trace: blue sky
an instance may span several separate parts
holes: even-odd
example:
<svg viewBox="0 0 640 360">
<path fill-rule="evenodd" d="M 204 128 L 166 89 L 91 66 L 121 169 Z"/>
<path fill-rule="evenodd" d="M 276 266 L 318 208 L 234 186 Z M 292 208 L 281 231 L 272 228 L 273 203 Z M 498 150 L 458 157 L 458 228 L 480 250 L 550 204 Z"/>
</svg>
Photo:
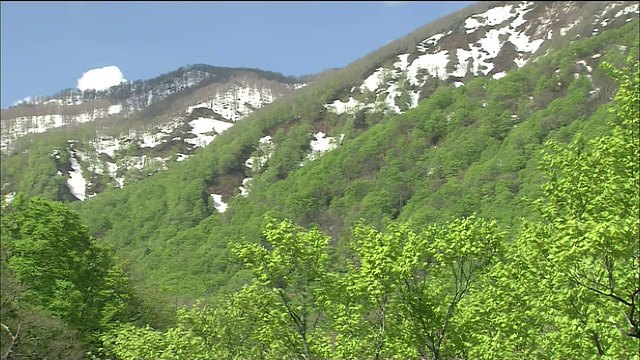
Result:
<svg viewBox="0 0 640 360">
<path fill-rule="evenodd" d="M 332 67 L 343 67 L 392 40 L 400 37 L 431 21 L 474 3 L 470 1 L 448 2 L 342 2 L 137 2 L 133 1 L 111 2 L 20 2 L 2 1 L 0 27 L 1 107 L 5 108 L 28 96 L 48 96 L 67 88 L 76 88 L 78 79 L 88 70 L 108 66 L 117 66 L 127 80 L 148 79 L 190 64 L 202 63 L 217 66 L 258 68 L 293 75 L 313 74 Z"/>
</svg>

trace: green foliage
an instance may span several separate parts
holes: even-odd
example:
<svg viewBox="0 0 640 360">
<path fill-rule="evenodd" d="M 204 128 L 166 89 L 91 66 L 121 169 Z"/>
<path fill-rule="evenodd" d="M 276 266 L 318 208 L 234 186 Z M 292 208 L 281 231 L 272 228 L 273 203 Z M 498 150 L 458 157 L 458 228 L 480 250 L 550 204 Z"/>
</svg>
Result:
<svg viewBox="0 0 640 360">
<path fill-rule="evenodd" d="M 550 137 L 545 143 L 539 158 L 543 175 L 542 196 L 532 204 L 539 216 L 536 220 L 525 220 L 517 238 L 510 239 L 496 221 L 488 221 L 476 215 L 454 216 L 452 220 L 422 224 L 417 232 L 411 223 L 389 219 L 381 231 L 361 220 L 352 225 L 345 259 L 330 267 L 330 239 L 316 228 L 306 230 L 289 220 L 278 221 L 268 217 L 263 228 L 264 243 L 249 242 L 233 245 L 233 251 L 254 275 L 254 284 L 232 294 L 218 311 L 196 307 L 179 311 L 180 324 L 163 332 L 126 325 L 108 336 L 106 342 L 120 357 L 133 359 L 138 357 L 191 358 L 259 356 L 263 358 L 417 358 L 440 359 L 475 358 L 572 358 L 577 354 L 585 358 L 637 358 L 638 333 L 638 257 L 638 150 L 638 63 L 630 60 L 629 67 L 619 71 L 603 64 L 620 83 L 611 112 L 615 115 L 607 133 L 585 141 L 579 132 L 567 146 Z M 367 198 L 372 182 L 358 181 L 349 187 L 349 199 Z M 241 336 L 223 324 L 230 319 L 230 315 L 242 330 Z M 391 166 L 380 172 L 390 182 L 398 174 Z M 485 174 L 491 178 L 491 165 L 488 171 L 467 172 L 470 180 Z M 488 155 L 501 154 L 501 146 L 487 146 Z M 232 346 L 235 352 L 224 352 Z"/>
<path fill-rule="evenodd" d="M 268 329 L 260 328 L 267 319 L 264 314 L 268 309 L 269 294 L 254 287 L 245 287 L 234 293 L 226 296 L 211 304 L 200 303 L 190 309 L 182 306 L 177 312 L 177 325 L 164 331 L 157 330 L 149 326 L 137 327 L 130 324 L 122 324 L 103 336 L 104 344 L 120 359 L 178 359 L 259 358 L 267 346 L 261 344 L 259 338 L 268 334 Z"/>
<path fill-rule="evenodd" d="M 47 358 L 70 359 L 83 359 L 85 354 L 84 347 L 78 339 L 79 333 L 65 324 L 58 318 L 43 310 L 35 308 L 25 300 L 23 295 L 25 287 L 16 280 L 12 272 L 2 263 L 2 279 L 0 315 L 1 319 L 0 356 L 4 359 L 10 360 L 15 359 L 42 359 Z"/>
<path fill-rule="evenodd" d="M 102 337 L 106 346 L 122 359 L 151 358 L 176 358 L 261 357 L 266 359 L 289 358 L 311 359 L 329 357 L 345 358 L 367 356 L 373 358 L 431 356 L 439 360 L 462 345 L 456 334 L 447 334 L 462 324 L 457 324 L 460 302 L 472 291 L 477 291 L 476 283 L 496 251 L 501 236 L 494 224 L 471 217 L 432 227 L 417 235 L 405 224 L 390 224 L 383 233 L 360 223 L 354 227 L 352 245 L 355 257 L 345 273 L 331 272 L 328 267 L 328 238 L 316 229 L 306 230 L 290 222 L 267 219 L 264 227 L 265 245 L 252 243 L 236 244 L 233 250 L 253 273 L 256 282 L 224 297 L 213 308 L 203 304 L 178 310 L 178 325 L 163 331 L 123 324 Z"/>
<path fill-rule="evenodd" d="M 68 206 L 79 211 L 90 232 L 115 248 L 126 261 L 138 288 L 151 287 L 144 293 L 182 305 L 172 322 L 168 306 L 157 310 L 162 314 L 130 322 L 127 314 L 129 293 L 108 289 L 127 289 L 126 274 L 99 249 L 72 217 L 63 217 L 62 207 L 27 207 L 47 224 L 28 234 L 13 226 L 10 262 L 17 274 L 35 284 L 24 291 L 29 300 L 77 324 L 83 317 L 76 314 L 89 283 L 103 286 L 87 309 L 87 327 L 98 329 L 107 347 L 120 358 L 477 358 L 633 358 L 637 339 L 637 236 L 638 191 L 637 66 L 620 71 L 594 67 L 588 78 L 578 62 L 595 54 L 618 69 L 629 54 L 637 61 L 638 20 L 619 29 L 609 30 L 540 57 L 500 79 L 477 78 L 458 88 L 431 82 L 418 106 L 398 116 L 367 110 L 345 115 L 327 114 L 322 105 L 342 95 L 379 65 L 374 61 L 331 74 L 239 122 L 190 159 L 142 181 Z M 52 151 L 34 144 L 33 149 L 3 164 L 3 178 L 54 199 L 65 186 L 63 177 L 48 183 L 55 166 L 35 155 Z M 348 132 L 339 148 L 303 165 L 313 132 L 329 127 L 332 134 L 342 127 Z M 251 170 L 252 192 L 247 198 L 233 194 L 245 174 L 242 161 L 269 151 L 269 163 Z M 227 187 L 230 208 L 222 215 L 210 206 L 210 193 Z M 26 159 L 36 172 L 21 177 L 13 166 Z M 272 134 L 274 148 L 257 149 L 258 138 Z M 292 220 L 259 222 L 265 214 Z M 97 264 L 94 273 L 85 269 L 88 259 Z M 80 235 L 69 236 L 61 222 Z M 72 242 L 85 252 L 70 251 Z M 618 88 L 615 105 L 608 102 Z M 620 82 L 619 88 L 607 73 Z"/>
<path fill-rule="evenodd" d="M 58 317 L 72 328 L 79 330 L 84 341 L 94 341 L 96 333 L 105 329 L 114 321 L 130 321 L 135 314 L 134 293 L 128 279 L 114 259 L 108 248 L 95 242 L 75 212 L 69 210 L 61 203 L 51 202 L 38 197 L 28 198 L 22 194 L 18 194 L 2 212 L 2 226 L 3 252 L 6 254 L 2 260 L 13 273 L 18 281 L 27 287 L 22 291 L 22 298 L 36 309 L 45 310 Z"/>
<path fill-rule="evenodd" d="M 276 298 L 277 304 L 272 315 L 276 321 L 272 325 L 278 328 L 278 339 L 271 340 L 274 347 L 280 351 L 284 351 L 283 356 L 293 356 L 309 359 L 321 356 L 322 350 L 319 341 L 322 337 L 317 335 L 316 325 L 323 314 L 316 305 L 326 272 L 328 238 L 315 229 L 306 231 L 289 221 L 277 222 L 268 218 L 263 233 L 270 248 L 269 250 L 259 244 L 244 244 L 235 246 L 234 251 L 254 274 L 258 282 L 266 290 L 271 291 Z"/>
<path fill-rule="evenodd" d="M 609 134 L 585 142 L 580 134 L 569 144 L 564 146 L 552 140 L 547 143 L 541 164 L 548 181 L 542 187 L 545 196 L 536 201 L 536 208 L 542 220 L 538 222 L 527 221 L 520 236 L 507 253 L 505 261 L 492 269 L 486 294 L 481 294 L 470 308 L 478 322 L 490 321 L 494 325 L 491 330 L 474 329 L 473 335 L 479 346 L 472 352 L 478 356 L 505 357 L 515 353 L 526 357 L 533 356 L 569 358 L 579 353 L 586 358 L 636 358 L 639 341 L 638 324 L 638 282 L 640 265 L 638 261 L 638 156 L 638 61 L 623 71 L 611 69 L 608 63 L 604 65 L 621 84 L 615 98 L 617 105 L 612 110 L 618 118 L 609 124 L 612 129 Z"/>
<path fill-rule="evenodd" d="M 625 70 L 616 70 L 606 63 L 602 66 L 610 71 L 621 84 L 615 98 L 617 106 L 611 110 L 619 117 L 610 134 L 585 142 L 579 136 L 565 148 L 552 141 L 548 145 L 549 150 L 543 157 L 543 168 L 550 180 L 543 187 L 545 196 L 536 203 L 545 224 L 538 226 L 530 226 L 524 234 L 543 253 L 541 265 L 553 271 L 554 275 L 548 279 L 550 287 L 559 284 L 569 288 L 561 297 L 572 306 L 566 315 L 579 320 L 588 334 L 593 337 L 597 354 L 615 357 L 625 356 L 634 351 L 640 338 L 640 330 L 638 321 L 640 293 L 637 282 L 640 266 L 638 248 L 638 162 L 639 154 L 638 127 L 639 102 L 638 61 Z"/>
</svg>

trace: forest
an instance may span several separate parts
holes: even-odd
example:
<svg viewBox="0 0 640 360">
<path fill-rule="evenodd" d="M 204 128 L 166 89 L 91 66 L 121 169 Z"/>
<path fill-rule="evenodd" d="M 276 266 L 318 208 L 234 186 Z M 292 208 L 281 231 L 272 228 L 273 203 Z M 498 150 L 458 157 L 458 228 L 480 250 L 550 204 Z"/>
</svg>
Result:
<svg viewBox="0 0 640 360">
<path fill-rule="evenodd" d="M 265 359 L 640 359 L 639 132 L 638 19 L 550 52 L 499 79 L 479 77 L 459 87 L 445 81 L 433 85 L 416 107 L 401 114 L 366 110 L 337 115 L 322 106 L 342 90 L 351 77 L 332 76 L 277 101 L 227 131 L 188 160 L 124 188 L 108 190 L 85 202 L 60 202 L 59 185 L 54 183 L 55 166 L 44 156 L 62 136 L 30 144 L 29 152 L 3 163 L 3 172 L 13 169 L 10 161 L 30 163 L 29 173 L 21 174 L 27 190 L 2 207 L 2 359 Z M 260 156 L 271 153 L 264 167 L 253 169 L 249 197 L 239 196 L 231 187 L 247 156 Z M 305 163 L 311 133 L 326 128 L 330 136 L 345 135 L 340 147 Z M 206 189 L 230 192 L 228 210 L 221 214 L 213 209 Z M 276 147 L 270 150 L 254 146 L 263 135 L 272 135 Z M 579 61 L 596 58 L 600 65 L 589 70 Z"/>
</svg>

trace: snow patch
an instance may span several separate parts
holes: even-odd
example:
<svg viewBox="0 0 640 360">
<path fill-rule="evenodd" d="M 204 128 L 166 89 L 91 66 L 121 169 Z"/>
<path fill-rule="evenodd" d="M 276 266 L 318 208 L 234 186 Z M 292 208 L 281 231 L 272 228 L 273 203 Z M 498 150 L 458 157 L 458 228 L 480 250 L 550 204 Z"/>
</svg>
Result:
<svg viewBox="0 0 640 360">
<path fill-rule="evenodd" d="M 114 163 L 109 162 L 105 162 L 105 166 L 108 174 L 109 176 L 115 179 L 118 168 L 116 164 Z"/>
<path fill-rule="evenodd" d="M 418 105 L 420 93 L 417 91 L 408 90 L 408 93 L 410 97 L 411 101 L 410 107 L 412 108 L 417 106 Z"/>
<path fill-rule="evenodd" d="M 259 171 L 266 163 L 271 155 L 274 145 L 271 140 L 271 136 L 267 135 L 259 139 L 258 148 L 259 152 L 263 152 L 263 155 L 258 156 L 247 159 L 244 163 L 244 167 L 245 166 L 255 171 Z M 258 168 L 253 168 L 257 160 Z"/>
<path fill-rule="evenodd" d="M 189 124 L 192 128 L 191 132 L 197 136 L 195 139 L 185 139 L 185 142 L 192 144 L 196 146 L 204 147 L 210 143 L 215 137 L 215 135 L 205 135 L 213 131 L 215 131 L 218 135 L 235 124 L 218 120 L 199 117 L 189 122 Z"/>
<path fill-rule="evenodd" d="M 577 19 L 572 23 L 567 26 L 560 29 L 560 34 L 561 36 L 565 36 L 568 32 L 582 20 L 582 17 L 580 17 Z"/>
<path fill-rule="evenodd" d="M 52 104 L 54 103 L 60 106 L 61 105 L 65 104 L 64 103 L 62 100 L 58 99 L 49 99 L 51 100 L 44 101 L 43 104 Z"/>
<path fill-rule="evenodd" d="M 631 13 L 638 13 L 639 11 L 639 4 L 637 3 L 634 4 L 630 5 L 621 10 L 616 13 L 614 17 L 618 18 L 617 17 Z"/>
<path fill-rule="evenodd" d="M 456 76 L 464 76 L 463 70 L 468 67 L 467 60 L 472 57 L 472 73 L 477 76 L 480 71 L 486 76 L 494 67 L 492 59 L 496 57 L 505 43 L 499 39 L 509 34 L 508 41 L 511 42 L 520 53 L 526 52 L 533 53 L 537 50 L 544 41 L 543 39 L 535 40 L 531 41 L 529 37 L 522 32 L 515 31 L 519 26 L 525 23 L 524 15 L 532 10 L 532 2 L 520 3 L 513 14 L 511 11 L 511 5 L 495 8 L 496 9 L 502 9 L 493 13 L 494 15 L 486 22 L 481 25 L 487 25 L 494 24 L 489 20 L 498 21 L 501 19 L 499 15 L 501 13 L 504 19 L 516 17 L 509 26 L 506 26 L 499 29 L 492 29 L 487 32 L 485 37 L 480 39 L 476 44 L 469 44 L 470 50 L 458 49 L 457 52 L 459 63 L 456 67 Z M 520 62 L 516 61 L 516 64 L 523 63 L 521 59 Z M 509 11 L 505 10 L 508 6 Z"/>
<path fill-rule="evenodd" d="M 189 157 L 189 156 L 184 154 L 178 153 L 177 156 L 176 161 L 179 162 L 183 161 Z"/>
<path fill-rule="evenodd" d="M 140 147 L 152 148 L 159 144 L 160 144 L 160 139 L 163 135 L 162 133 L 158 133 L 154 135 L 146 133 L 142 134 L 142 140 L 140 143 Z"/>
<path fill-rule="evenodd" d="M 318 158 L 325 152 L 336 148 L 342 141 L 345 135 L 343 134 L 337 137 L 327 137 L 324 132 L 319 132 L 315 134 L 315 140 L 312 140 L 310 144 L 311 149 L 311 153 L 307 155 L 306 161 L 312 161 Z"/>
<path fill-rule="evenodd" d="M 546 38 L 552 38 L 552 31 L 545 33 L 541 31 L 536 35 L 537 41 L 524 33 L 528 30 L 523 28 L 527 23 L 523 16 L 534 9 L 534 2 L 523 2 L 517 5 L 507 5 L 495 7 L 483 13 L 474 15 L 465 20 L 465 27 L 468 33 L 474 32 L 481 27 L 492 27 L 511 20 L 508 24 L 496 29 L 487 29 L 485 35 L 476 42 L 469 44 L 467 48 L 456 48 L 457 64 L 453 64 L 454 70 L 448 74 L 447 68 L 450 58 L 447 50 L 438 51 L 437 46 L 440 40 L 453 31 L 436 34 L 420 42 L 416 49 L 421 54 L 409 64 L 409 54 L 400 54 L 392 69 L 379 68 L 364 80 L 360 88 L 361 92 L 369 90 L 379 93 L 383 91 L 389 95 L 374 104 L 364 104 L 351 97 L 345 102 L 337 100 L 330 104 L 325 104 L 325 107 L 339 114 L 346 112 L 369 107 L 380 109 L 386 108 L 399 113 L 400 109 L 395 103 L 396 98 L 407 89 L 400 89 L 397 83 L 405 70 L 407 80 L 412 87 L 419 87 L 424 85 L 428 77 L 437 77 L 444 80 L 450 76 L 463 79 L 470 71 L 477 77 L 481 73 L 486 76 L 494 70 L 493 60 L 501 50 L 507 41 L 512 43 L 515 49 L 519 53 L 514 61 L 518 67 L 522 67 L 530 56 L 538 50 Z M 411 107 L 417 106 L 419 93 L 410 91 Z M 386 77 L 394 81 L 385 85 L 382 80 Z M 506 74 L 499 72 L 493 76 L 498 79 Z M 462 82 L 457 82 L 455 86 L 463 86 Z"/>
<path fill-rule="evenodd" d="M 379 87 L 379 86 L 383 84 L 384 74 L 387 70 L 383 67 L 379 67 L 375 72 L 365 79 L 363 83 L 359 88 L 363 91 L 367 89 L 375 92 Z"/>
<path fill-rule="evenodd" d="M 401 70 L 405 70 L 407 68 L 408 64 L 408 58 L 410 54 L 402 54 L 398 56 L 399 60 L 398 62 L 394 63 L 394 67 L 395 67 Z"/>
<path fill-rule="evenodd" d="M 540 39 L 536 40 L 530 42 L 528 36 L 523 33 L 512 33 L 508 40 L 515 45 L 517 51 L 521 52 L 525 52 L 534 53 L 541 45 L 544 41 L 544 39 Z"/>
<path fill-rule="evenodd" d="M 603 10 L 599 16 L 599 18 L 600 18 L 606 14 L 608 12 L 614 9 L 619 4 L 614 3 L 610 3 L 612 4 L 607 5 Z M 600 20 L 598 18 L 595 23 L 594 21 L 594 24 L 598 21 Z"/>
<path fill-rule="evenodd" d="M 102 137 L 95 141 L 92 141 L 91 143 L 96 151 L 100 154 L 100 153 L 104 153 L 108 155 L 113 158 L 117 149 L 118 151 L 122 146 L 120 139 L 111 137 Z"/>
<path fill-rule="evenodd" d="M 32 98 L 33 97 L 28 96 L 20 100 L 15 101 L 13 105 L 16 106 L 17 106 L 24 103 L 27 104 L 31 102 Z"/>
<path fill-rule="evenodd" d="M 251 184 L 252 178 L 244 178 L 242 182 L 242 186 L 239 187 L 240 195 L 245 196 L 245 197 L 249 195 L 249 189 Z"/>
<path fill-rule="evenodd" d="M 11 122 L 7 121 L 1 128 L 2 136 L 1 145 L 2 143 L 2 149 L 6 149 L 13 140 L 31 133 L 43 133 L 50 129 L 73 124 L 90 122 L 100 118 L 104 118 L 110 115 L 110 111 L 114 111 L 118 109 L 112 106 L 108 108 L 95 109 L 89 112 L 76 115 L 49 114 L 45 115 L 24 116 L 15 118 Z M 120 107 L 122 105 L 115 105 Z"/>
<path fill-rule="evenodd" d="M 425 53 L 431 47 L 436 45 L 439 40 L 443 37 L 452 33 L 452 31 L 450 31 L 445 34 L 443 33 L 436 34 L 424 40 L 417 46 L 417 50 L 420 52 Z"/>
<path fill-rule="evenodd" d="M 423 81 L 420 84 L 416 78 L 419 70 L 424 68 L 431 77 L 438 77 L 443 80 L 448 77 L 446 67 L 449 61 L 448 50 L 444 50 L 437 53 L 421 55 L 413 61 L 406 71 L 408 71 L 407 76 L 410 84 L 416 86 L 422 86 L 425 81 Z"/>
<path fill-rule="evenodd" d="M 494 7 L 483 13 L 474 15 L 470 17 L 465 20 L 465 26 L 467 34 L 475 32 L 479 27 L 484 26 L 491 26 L 499 24 L 513 17 L 515 14 L 512 13 L 513 5 L 506 5 L 501 7 Z"/>
<path fill-rule="evenodd" d="M 583 65 L 586 68 L 588 72 L 591 72 L 592 71 L 592 67 L 588 65 L 587 65 L 585 60 L 581 60 L 576 63 Z"/>
<path fill-rule="evenodd" d="M 506 72 L 504 71 L 497 73 L 493 75 L 493 79 L 499 79 L 505 76 L 506 76 Z"/>
<path fill-rule="evenodd" d="M 400 113 L 401 109 L 396 105 L 395 98 L 401 96 L 401 92 L 399 88 L 397 83 L 394 83 L 390 85 L 386 91 L 388 95 L 387 96 L 384 100 L 384 104 L 386 108 L 391 110 L 396 113 Z"/>
<path fill-rule="evenodd" d="M 527 60 L 525 59 L 519 58 L 515 58 L 514 61 L 515 63 L 518 67 L 519 68 L 523 67 L 526 64 Z"/>
<path fill-rule="evenodd" d="M 345 103 L 339 100 L 335 100 L 332 104 L 325 105 L 325 107 L 329 108 L 333 111 L 338 114 L 348 113 L 352 113 L 359 110 L 364 107 L 366 107 L 366 105 L 359 101 L 354 99 L 353 97 L 350 97 L 347 103 Z"/>
<path fill-rule="evenodd" d="M 69 179 L 67 180 L 67 184 L 73 196 L 82 201 L 85 199 L 86 183 L 85 179 L 83 177 L 81 168 L 75 155 L 79 153 L 75 150 L 71 150 L 71 157 L 69 158 L 73 171 L 69 171 Z"/>
<path fill-rule="evenodd" d="M 465 75 L 468 70 L 468 61 L 471 57 L 472 67 L 472 73 L 477 76 L 480 71 L 486 76 L 492 70 L 494 66 L 491 60 L 496 57 L 504 44 L 500 39 L 509 34 L 508 41 L 512 43 L 520 53 L 527 52 L 532 53 L 536 51 L 544 41 L 542 39 L 531 41 L 529 37 L 522 32 L 515 31 L 519 26 L 525 23 L 524 15 L 533 10 L 531 2 L 526 2 L 518 5 L 514 13 L 511 13 L 511 5 L 495 8 L 501 11 L 496 10 L 486 23 L 481 23 L 481 26 L 488 25 L 500 20 L 502 15 L 506 20 L 508 13 L 508 18 L 516 17 L 509 25 L 498 29 L 492 29 L 486 32 L 486 36 L 473 44 L 469 44 L 469 50 L 461 49 L 457 49 L 457 55 L 459 64 L 456 64 L 456 70 L 452 75 L 461 77 Z M 523 63 L 527 60 L 516 60 L 516 64 Z M 509 6 L 509 12 L 505 9 Z"/>
<path fill-rule="evenodd" d="M 16 194 L 15 192 L 10 192 L 12 193 L 9 193 L 4 196 L 3 205 L 4 206 L 8 205 L 14 198 Z"/>
<path fill-rule="evenodd" d="M 108 109 L 108 114 L 111 115 L 119 113 L 122 111 L 122 105 L 111 105 Z"/>
<path fill-rule="evenodd" d="M 218 194 L 210 194 L 213 199 L 213 205 L 216 210 L 221 213 L 225 212 L 228 206 L 227 203 L 222 202 L 222 196 Z"/>
<path fill-rule="evenodd" d="M 219 114 L 224 118 L 235 122 L 241 118 L 253 112 L 253 108 L 260 108 L 265 104 L 270 103 L 276 98 L 270 89 L 264 89 L 242 86 L 235 86 L 224 92 L 217 92 L 213 97 L 206 101 L 190 106 L 186 109 L 189 114 L 195 109 L 201 107 L 210 109 Z"/>
<path fill-rule="evenodd" d="M 452 76 L 459 77 L 463 77 L 467 74 L 469 66 L 468 60 L 473 57 L 473 53 L 464 49 L 458 48 L 456 51 L 457 58 L 459 62 L 458 64 L 455 64 L 455 70 L 451 74 Z"/>
</svg>

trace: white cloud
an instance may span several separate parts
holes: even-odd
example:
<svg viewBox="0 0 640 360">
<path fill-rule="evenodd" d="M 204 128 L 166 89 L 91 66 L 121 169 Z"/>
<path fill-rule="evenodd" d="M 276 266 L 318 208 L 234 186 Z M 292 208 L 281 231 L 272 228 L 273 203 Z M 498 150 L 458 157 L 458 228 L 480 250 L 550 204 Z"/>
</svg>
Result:
<svg viewBox="0 0 640 360">
<path fill-rule="evenodd" d="M 77 88 L 82 91 L 90 89 L 101 90 L 105 90 L 111 87 L 127 81 L 120 70 L 117 66 L 107 66 L 100 68 L 92 69 L 84 73 L 77 81 Z"/>
</svg>

